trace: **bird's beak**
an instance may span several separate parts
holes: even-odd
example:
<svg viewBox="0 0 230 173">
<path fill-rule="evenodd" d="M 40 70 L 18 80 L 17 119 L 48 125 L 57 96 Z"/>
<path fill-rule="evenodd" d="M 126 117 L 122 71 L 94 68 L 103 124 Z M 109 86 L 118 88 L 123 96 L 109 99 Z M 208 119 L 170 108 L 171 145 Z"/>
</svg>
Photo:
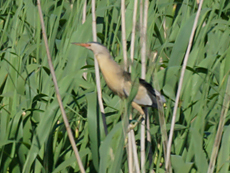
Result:
<svg viewBox="0 0 230 173">
<path fill-rule="evenodd" d="M 79 46 L 81 46 L 89 49 L 90 48 L 90 44 L 86 43 L 79 43 L 73 42 L 72 44 Z"/>
</svg>

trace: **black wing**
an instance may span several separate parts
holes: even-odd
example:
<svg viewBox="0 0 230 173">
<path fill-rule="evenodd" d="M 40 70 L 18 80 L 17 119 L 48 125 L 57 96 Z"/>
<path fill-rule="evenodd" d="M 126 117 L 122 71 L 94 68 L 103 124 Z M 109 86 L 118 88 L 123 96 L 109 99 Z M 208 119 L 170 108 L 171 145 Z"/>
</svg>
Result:
<svg viewBox="0 0 230 173">
<path fill-rule="evenodd" d="M 156 92 L 152 86 L 152 85 L 147 82 L 143 79 L 139 78 L 139 84 L 146 88 L 148 94 L 151 99 L 152 103 L 151 107 L 157 108 Z M 131 81 L 131 74 L 128 72 L 123 72 L 123 73 L 125 80 L 130 81 Z"/>
</svg>

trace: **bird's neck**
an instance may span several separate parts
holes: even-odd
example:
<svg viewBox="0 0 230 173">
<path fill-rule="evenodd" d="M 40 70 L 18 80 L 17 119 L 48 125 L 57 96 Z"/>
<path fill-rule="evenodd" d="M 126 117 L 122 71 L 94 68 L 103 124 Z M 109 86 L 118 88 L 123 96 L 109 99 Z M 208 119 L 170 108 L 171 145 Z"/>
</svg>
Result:
<svg viewBox="0 0 230 173">
<path fill-rule="evenodd" d="M 117 63 L 111 58 L 110 59 L 110 54 L 109 56 L 107 55 L 99 55 L 101 56 L 96 56 L 96 57 L 98 61 L 99 66 L 104 76 L 105 75 L 107 74 L 105 73 L 112 73 L 116 74 L 118 73 L 122 73 L 123 71 Z"/>
<path fill-rule="evenodd" d="M 113 59 L 106 57 L 101 56 L 98 58 L 97 56 L 97 58 L 99 65 L 99 66 L 107 84 L 111 90 L 115 92 L 116 94 L 121 95 L 119 94 L 123 92 L 122 86 L 122 82 L 123 78 L 122 77 L 123 71 L 120 67 Z"/>
</svg>

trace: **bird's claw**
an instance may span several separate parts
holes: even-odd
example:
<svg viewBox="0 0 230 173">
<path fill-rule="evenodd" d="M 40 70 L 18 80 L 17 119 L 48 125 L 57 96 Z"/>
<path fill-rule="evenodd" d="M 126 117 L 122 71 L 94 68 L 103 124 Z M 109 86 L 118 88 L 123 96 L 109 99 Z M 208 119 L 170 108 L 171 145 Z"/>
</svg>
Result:
<svg viewBox="0 0 230 173">
<path fill-rule="evenodd" d="M 134 129 L 141 120 L 143 119 L 143 115 L 140 115 L 138 119 L 139 120 L 131 120 L 129 126 L 128 124 L 128 128 L 127 133 Z"/>
</svg>

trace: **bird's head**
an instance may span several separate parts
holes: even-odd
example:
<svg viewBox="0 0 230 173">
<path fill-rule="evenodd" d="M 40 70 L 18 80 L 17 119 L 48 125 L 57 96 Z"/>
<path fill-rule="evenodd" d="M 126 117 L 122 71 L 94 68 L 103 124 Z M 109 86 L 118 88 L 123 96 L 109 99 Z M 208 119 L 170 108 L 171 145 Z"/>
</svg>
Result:
<svg viewBox="0 0 230 173">
<path fill-rule="evenodd" d="M 110 54 L 107 48 L 103 45 L 97 42 L 81 43 L 74 43 L 76 42 L 72 43 L 72 44 L 84 47 L 88 49 L 93 51 L 93 52 L 97 57 L 99 54 L 104 55 L 108 55 L 106 54 L 110 55 Z"/>
</svg>

